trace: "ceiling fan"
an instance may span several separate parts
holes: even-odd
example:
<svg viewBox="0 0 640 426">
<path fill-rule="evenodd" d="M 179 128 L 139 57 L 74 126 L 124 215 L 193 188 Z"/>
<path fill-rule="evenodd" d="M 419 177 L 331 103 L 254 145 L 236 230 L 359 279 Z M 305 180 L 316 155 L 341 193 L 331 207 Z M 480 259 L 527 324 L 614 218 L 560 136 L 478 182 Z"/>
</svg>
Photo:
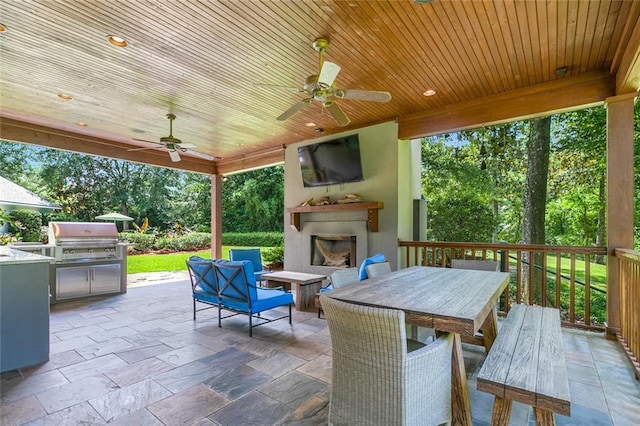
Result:
<svg viewBox="0 0 640 426">
<path fill-rule="evenodd" d="M 313 48 L 319 53 L 319 73 L 307 77 L 302 88 L 289 88 L 301 93 L 306 93 L 309 97 L 303 99 L 292 106 L 278 117 L 277 120 L 283 121 L 287 119 L 306 105 L 310 104 L 314 101 L 319 102 L 331 115 L 341 127 L 349 124 L 350 120 L 336 101 L 336 99 L 350 99 L 366 101 L 383 102 L 389 102 L 391 98 L 390 92 L 379 91 L 344 89 L 337 88 L 335 85 L 335 80 L 341 68 L 337 64 L 323 60 L 323 53 L 329 45 L 329 41 L 320 37 L 312 43 Z M 266 86 L 269 87 L 280 87 L 278 86 Z"/>
<path fill-rule="evenodd" d="M 209 160 L 219 159 L 218 157 L 214 157 L 209 155 L 192 150 L 196 145 L 184 143 L 179 139 L 174 137 L 172 133 L 172 128 L 173 122 L 176 118 L 175 114 L 170 113 L 165 116 L 169 119 L 170 127 L 169 135 L 160 138 L 160 142 L 156 142 L 139 139 L 135 139 L 133 140 L 151 143 L 161 146 L 155 147 L 149 147 L 130 149 L 126 151 L 139 151 L 153 149 L 166 149 L 172 161 L 177 162 L 181 161 L 180 152 L 184 153 L 188 153 L 194 156 Z"/>
</svg>

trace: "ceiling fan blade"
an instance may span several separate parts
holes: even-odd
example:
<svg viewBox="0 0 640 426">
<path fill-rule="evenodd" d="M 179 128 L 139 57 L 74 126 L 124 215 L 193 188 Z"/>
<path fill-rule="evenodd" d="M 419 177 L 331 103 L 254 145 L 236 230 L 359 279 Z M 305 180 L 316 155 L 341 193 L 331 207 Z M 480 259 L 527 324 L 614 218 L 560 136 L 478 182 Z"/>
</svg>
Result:
<svg viewBox="0 0 640 426">
<path fill-rule="evenodd" d="M 165 147 L 163 146 L 159 146 L 157 147 L 147 147 L 139 148 L 127 149 L 128 152 L 142 151 L 145 150 L 157 150 L 162 149 Z"/>
<path fill-rule="evenodd" d="M 342 99 L 350 99 L 367 101 L 382 102 L 389 102 L 391 99 L 391 94 L 388 92 L 378 91 L 358 90 L 354 90 L 348 89 L 343 91 Z"/>
<path fill-rule="evenodd" d="M 325 107 L 333 117 L 336 121 L 339 126 L 342 127 L 347 125 L 350 123 L 350 119 L 347 117 L 342 109 L 336 102 L 332 101 L 327 101 L 324 105 Z"/>
<path fill-rule="evenodd" d="M 327 86 L 331 87 L 335 80 L 341 68 L 336 64 L 331 62 L 325 61 L 323 64 L 318 78 L 318 82 Z"/>
<path fill-rule="evenodd" d="M 216 159 L 218 158 L 204 153 L 203 153 L 189 149 L 185 149 L 187 150 L 182 151 L 187 153 L 190 155 L 204 159 L 208 160 L 212 160 L 211 161 Z"/>
<path fill-rule="evenodd" d="M 197 146 L 193 144 L 189 143 L 182 143 L 178 144 L 175 144 L 181 148 L 187 149 L 196 148 Z"/>
<path fill-rule="evenodd" d="M 287 110 L 279 116 L 278 115 L 277 120 L 282 121 L 286 120 L 294 114 L 311 101 L 311 99 L 303 99 L 292 106 Z"/>
<path fill-rule="evenodd" d="M 181 158 L 177 150 L 175 149 L 169 149 L 168 151 L 171 161 L 176 162 L 182 161 L 181 160 Z"/>
</svg>

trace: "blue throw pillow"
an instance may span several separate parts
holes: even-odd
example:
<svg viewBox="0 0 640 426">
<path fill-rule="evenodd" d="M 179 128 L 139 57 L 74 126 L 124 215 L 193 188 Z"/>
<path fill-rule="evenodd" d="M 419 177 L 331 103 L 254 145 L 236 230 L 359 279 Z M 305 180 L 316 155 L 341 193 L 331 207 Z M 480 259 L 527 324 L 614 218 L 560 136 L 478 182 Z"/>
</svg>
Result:
<svg viewBox="0 0 640 426">
<path fill-rule="evenodd" d="M 359 270 L 359 280 L 363 280 L 368 278 L 368 275 L 366 271 L 366 266 L 376 263 L 381 263 L 386 261 L 385 255 L 381 253 L 377 253 L 377 254 L 365 259 L 362 263 Z"/>
</svg>

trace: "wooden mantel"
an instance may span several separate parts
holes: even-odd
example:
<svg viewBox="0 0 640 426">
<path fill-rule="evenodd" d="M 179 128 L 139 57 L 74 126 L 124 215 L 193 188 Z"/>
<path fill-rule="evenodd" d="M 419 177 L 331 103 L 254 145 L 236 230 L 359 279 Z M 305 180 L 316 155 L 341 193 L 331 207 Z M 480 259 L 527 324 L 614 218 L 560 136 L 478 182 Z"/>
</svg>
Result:
<svg viewBox="0 0 640 426">
<path fill-rule="evenodd" d="M 369 232 L 378 232 L 378 210 L 384 208 L 384 203 L 379 201 L 374 201 L 372 202 L 365 202 L 342 204 L 334 204 L 314 206 L 304 206 L 287 208 L 287 212 L 290 213 L 290 224 L 292 228 L 299 232 L 302 228 L 301 213 L 311 213 L 334 212 L 362 210 L 367 210 L 367 221 Z"/>
</svg>

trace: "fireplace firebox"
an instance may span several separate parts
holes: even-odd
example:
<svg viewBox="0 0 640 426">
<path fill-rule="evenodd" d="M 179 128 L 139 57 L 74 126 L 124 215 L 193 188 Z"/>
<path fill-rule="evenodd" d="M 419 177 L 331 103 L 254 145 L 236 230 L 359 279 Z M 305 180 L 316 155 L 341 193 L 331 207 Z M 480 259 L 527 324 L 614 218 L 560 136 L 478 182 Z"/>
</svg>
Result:
<svg viewBox="0 0 640 426">
<path fill-rule="evenodd" d="M 311 242 L 311 265 L 320 266 L 324 266 L 340 268 L 346 268 L 355 266 L 357 261 L 356 252 L 357 243 L 355 235 L 311 235 L 310 244 Z"/>
</svg>

